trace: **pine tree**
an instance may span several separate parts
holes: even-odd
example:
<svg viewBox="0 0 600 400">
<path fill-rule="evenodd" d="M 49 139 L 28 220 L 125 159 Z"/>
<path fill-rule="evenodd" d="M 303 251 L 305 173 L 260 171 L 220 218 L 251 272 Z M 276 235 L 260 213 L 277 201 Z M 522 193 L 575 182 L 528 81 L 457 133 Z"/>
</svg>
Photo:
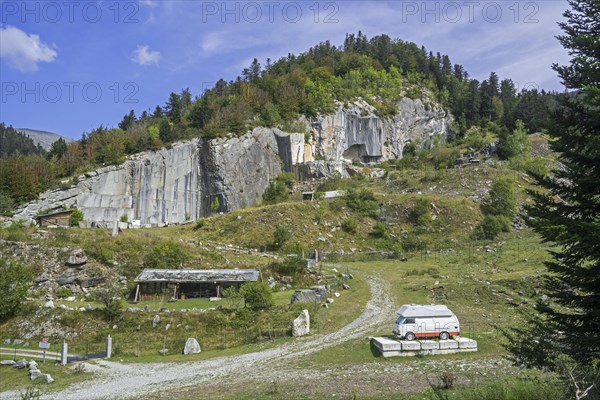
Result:
<svg viewBox="0 0 600 400">
<path fill-rule="evenodd" d="M 545 279 L 545 287 L 551 301 L 548 306 L 539 308 L 548 323 L 556 332 L 551 341 L 540 338 L 546 345 L 546 354 L 566 353 L 581 364 L 600 358 L 600 188 L 598 179 L 600 172 L 600 42 L 598 34 L 600 30 L 600 2 L 593 0 L 568 0 L 572 10 L 564 12 L 567 22 L 559 24 L 565 33 L 559 40 L 573 57 L 567 66 L 552 65 L 567 87 L 576 91 L 573 95 L 563 97 L 554 118 L 552 149 L 560 153 L 561 167 L 550 176 L 536 176 L 538 184 L 547 189 L 548 193 L 532 192 L 535 204 L 527 209 L 532 225 L 545 241 L 556 245 L 557 249 L 552 252 L 552 260 L 546 263 L 549 272 Z"/>
</svg>

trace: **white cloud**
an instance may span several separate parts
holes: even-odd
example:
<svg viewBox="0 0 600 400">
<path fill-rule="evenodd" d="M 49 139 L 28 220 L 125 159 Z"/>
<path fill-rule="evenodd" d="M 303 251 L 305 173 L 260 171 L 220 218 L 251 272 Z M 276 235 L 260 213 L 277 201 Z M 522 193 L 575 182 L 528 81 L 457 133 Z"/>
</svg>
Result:
<svg viewBox="0 0 600 400">
<path fill-rule="evenodd" d="M 41 41 L 39 35 L 29 34 L 15 27 L 9 25 L 5 27 L 0 27 L 0 58 L 6 59 L 10 66 L 22 72 L 26 72 L 37 71 L 39 62 L 53 62 L 57 56 L 56 50 Z"/>
<path fill-rule="evenodd" d="M 160 52 L 156 51 L 150 50 L 149 46 L 145 45 L 139 45 L 133 52 L 133 56 L 131 60 L 137 64 L 145 66 L 150 65 L 158 65 L 158 62 L 161 56 Z"/>
<path fill-rule="evenodd" d="M 154 0 L 139 0 L 139 4 L 152 8 L 158 7 L 158 1 Z"/>
</svg>

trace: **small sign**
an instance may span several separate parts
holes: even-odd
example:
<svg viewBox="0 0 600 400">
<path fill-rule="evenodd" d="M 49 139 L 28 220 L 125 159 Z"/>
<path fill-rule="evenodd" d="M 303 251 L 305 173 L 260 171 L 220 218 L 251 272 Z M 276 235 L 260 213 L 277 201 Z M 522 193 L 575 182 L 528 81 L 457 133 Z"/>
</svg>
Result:
<svg viewBox="0 0 600 400">
<path fill-rule="evenodd" d="M 50 343 L 46 342 L 42 342 L 44 341 L 40 342 L 39 343 L 39 348 L 44 349 L 49 349 L 50 347 Z"/>
</svg>

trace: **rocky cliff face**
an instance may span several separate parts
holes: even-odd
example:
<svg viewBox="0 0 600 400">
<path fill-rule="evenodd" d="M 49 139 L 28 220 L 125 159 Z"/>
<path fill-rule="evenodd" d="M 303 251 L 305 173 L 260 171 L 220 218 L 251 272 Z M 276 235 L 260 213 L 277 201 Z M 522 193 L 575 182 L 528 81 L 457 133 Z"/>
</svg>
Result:
<svg viewBox="0 0 600 400">
<path fill-rule="evenodd" d="M 402 157 L 403 146 L 412 139 L 424 144 L 436 135 L 446 136 L 453 117 L 441 108 L 424 105 L 423 101 L 404 98 L 399 103 L 400 112 L 392 119 L 384 120 L 377 117 L 372 107 L 362 100 L 345 108 L 341 103 L 334 114 L 322 116 L 313 121 L 305 121 L 311 138 L 306 144 L 304 134 L 282 132 L 277 129 L 258 128 L 238 138 L 208 140 L 198 139 L 174 144 L 172 148 L 135 155 L 121 165 L 102 168 L 80 177 L 76 186 L 65 190 L 55 190 L 41 194 L 39 200 L 24 205 L 15 213 L 14 220 L 30 221 L 42 211 L 47 212 L 77 207 L 83 212 L 88 225 L 111 226 L 125 214 L 129 221 L 140 221 L 141 225 L 159 226 L 195 220 L 211 212 L 211 206 L 218 199 L 218 211 L 234 210 L 259 203 L 269 181 L 283 170 L 291 171 L 296 164 L 299 176 L 305 178 L 327 178 L 337 172 L 346 177 L 348 161 L 375 162 Z M 314 162 L 315 156 L 322 159 Z"/>
<path fill-rule="evenodd" d="M 340 103 L 335 113 L 317 118 L 309 127 L 312 131 L 316 154 L 326 160 L 339 161 L 377 162 L 389 159 L 401 158 L 404 145 L 410 141 L 417 141 L 423 144 L 436 135 L 447 136 L 454 118 L 450 113 L 435 105 L 427 105 L 420 99 L 403 98 L 399 103 L 399 113 L 390 119 L 381 119 L 376 116 L 374 108 L 364 101 L 358 101 L 346 108 Z"/>
<path fill-rule="evenodd" d="M 252 132 L 237 138 L 207 141 L 200 139 L 174 144 L 172 148 L 138 154 L 121 165 L 102 168 L 80 177 L 76 186 L 66 190 L 55 190 L 41 194 L 39 200 L 27 204 L 17 211 L 13 219 L 31 221 L 37 213 L 76 207 L 84 213 L 85 220 L 103 226 L 110 226 L 126 214 L 129 221 L 138 220 L 144 225 L 161 226 L 167 224 L 195 220 L 211 212 L 211 205 L 218 199 L 218 211 L 232 210 L 255 204 L 262 199 L 262 195 L 270 180 L 281 172 L 283 168 L 276 137 L 284 134 L 278 130 L 258 128 Z"/>
</svg>

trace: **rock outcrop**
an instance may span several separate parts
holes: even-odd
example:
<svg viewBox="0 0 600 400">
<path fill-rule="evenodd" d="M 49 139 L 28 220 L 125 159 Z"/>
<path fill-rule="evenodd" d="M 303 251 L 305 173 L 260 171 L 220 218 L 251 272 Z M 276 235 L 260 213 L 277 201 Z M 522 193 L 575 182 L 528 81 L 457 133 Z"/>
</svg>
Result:
<svg viewBox="0 0 600 400">
<path fill-rule="evenodd" d="M 401 158 L 404 145 L 411 141 L 418 141 L 422 145 L 430 141 L 434 136 L 439 135 L 446 137 L 454 119 L 452 115 L 438 106 L 426 103 L 419 99 L 402 98 L 398 105 L 399 112 L 391 119 L 382 119 L 376 116 L 375 109 L 366 102 L 361 100 L 346 107 L 338 102 L 336 113 L 319 117 L 309 125 L 314 139 L 316 155 L 327 160 L 335 161 L 378 162 L 390 159 Z"/>
<path fill-rule="evenodd" d="M 309 135 L 295 133 L 285 133 L 277 129 L 258 128 L 238 138 L 200 139 L 176 143 L 171 148 L 134 155 L 121 165 L 104 167 L 81 176 L 74 187 L 41 193 L 38 200 L 24 205 L 14 213 L 13 220 L 32 221 L 37 214 L 76 207 L 84 213 L 84 227 L 112 227 L 125 215 L 134 226 L 159 226 L 196 220 L 214 211 L 212 206 L 218 203 L 217 211 L 230 211 L 259 203 L 270 180 L 284 170 L 290 171 L 296 168 L 297 176 L 302 179 L 314 179 L 329 178 L 337 174 L 342 177 L 352 175 L 351 162 L 378 162 L 388 159 L 401 158 L 404 145 L 411 140 L 426 145 L 435 134 L 445 136 L 454 117 L 441 108 L 404 97 L 399 103 L 399 113 L 391 119 L 382 119 L 376 116 L 374 109 L 362 99 L 346 107 L 340 102 L 335 113 L 319 117 L 311 121 L 304 119 Z"/>
</svg>

